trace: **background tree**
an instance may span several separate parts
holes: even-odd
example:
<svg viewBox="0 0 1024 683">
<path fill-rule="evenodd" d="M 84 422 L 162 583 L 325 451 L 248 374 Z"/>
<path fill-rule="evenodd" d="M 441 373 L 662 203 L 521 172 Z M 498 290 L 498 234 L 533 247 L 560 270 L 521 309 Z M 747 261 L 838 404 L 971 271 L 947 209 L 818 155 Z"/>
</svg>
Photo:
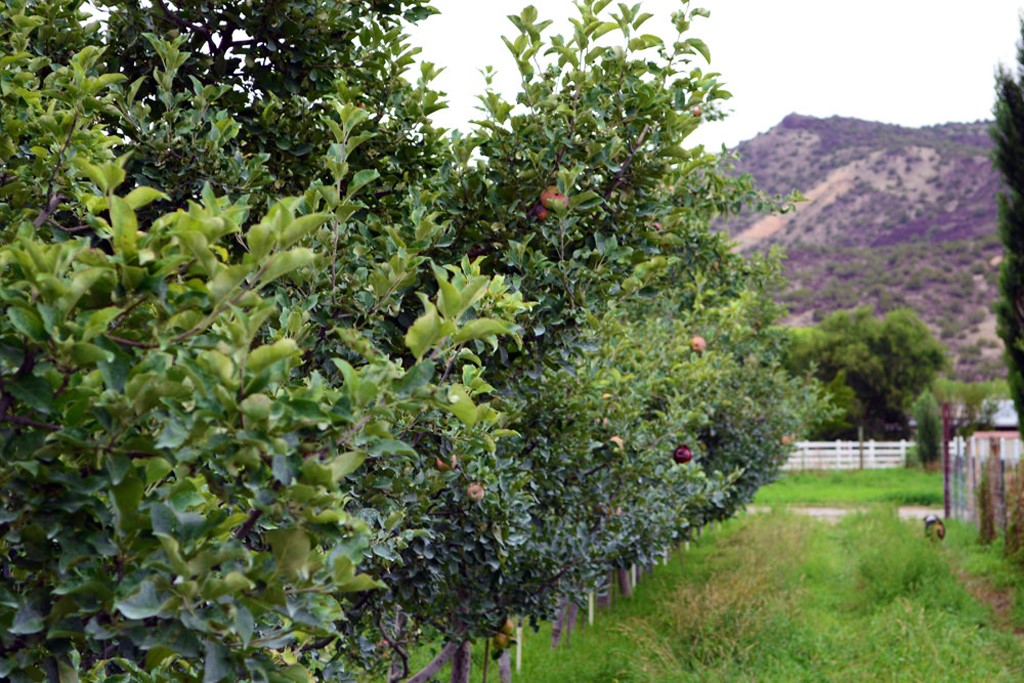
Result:
<svg viewBox="0 0 1024 683">
<path fill-rule="evenodd" d="M 896 309 L 882 318 L 875 317 L 871 308 L 864 307 L 851 311 L 841 311 L 831 314 L 816 327 L 792 332 L 796 340 L 787 359 L 787 366 L 795 373 L 812 373 L 827 385 L 845 372 L 845 384 L 856 394 L 856 402 L 849 405 L 846 420 L 852 427 L 834 436 L 856 437 L 856 427 L 863 426 L 868 437 L 877 438 L 903 438 L 909 435 L 907 413 L 914 398 L 931 385 L 938 373 L 947 366 L 945 347 L 935 339 L 923 321 L 911 309 Z"/>
<path fill-rule="evenodd" d="M 933 385 L 932 390 L 939 405 L 948 404 L 950 409 L 953 433 L 960 436 L 967 437 L 977 430 L 991 427 L 993 418 L 999 407 L 999 402 L 1009 396 L 1008 382 L 1001 380 L 995 380 L 987 382 L 963 382 L 940 377 Z"/>
<path fill-rule="evenodd" d="M 995 122 L 990 130 L 994 145 L 993 160 L 1003 179 L 1003 189 L 998 198 L 998 232 L 1004 247 L 1000 278 L 1000 297 L 996 305 L 998 332 L 1004 343 L 1010 393 L 1019 415 L 1024 415 L 1024 40 L 1018 44 L 1017 67 L 1015 72 L 1000 65 L 996 78 L 996 100 L 994 108 Z M 1024 19 L 1022 19 L 1022 34 L 1024 34 Z"/>
<path fill-rule="evenodd" d="M 916 423 L 915 441 L 918 457 L 923 465 L 930 465 L 939 461 L 942 453 L 942 420 L 939 406 L 932 392 L 925 390 L 914 402 L 911 408 L 911 412 Z"/>
</svg>

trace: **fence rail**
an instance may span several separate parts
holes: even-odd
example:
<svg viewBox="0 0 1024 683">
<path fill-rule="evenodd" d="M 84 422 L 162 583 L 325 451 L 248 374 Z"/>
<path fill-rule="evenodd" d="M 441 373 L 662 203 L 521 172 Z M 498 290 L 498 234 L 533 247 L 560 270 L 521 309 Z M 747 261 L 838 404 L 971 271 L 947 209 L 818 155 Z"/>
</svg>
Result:
<svg viewBox="0 0 1024 683">
<path fill-rule="evenodd" d="M 878 441 L 870 440 L 865 442 L 851 441 L 809 441 L 797 442 L 793 452 L 781 469 L 785 471 L 854 469 L 873 469 L 896 468 L 905 466 L 909 441 Z"/>
</svg>

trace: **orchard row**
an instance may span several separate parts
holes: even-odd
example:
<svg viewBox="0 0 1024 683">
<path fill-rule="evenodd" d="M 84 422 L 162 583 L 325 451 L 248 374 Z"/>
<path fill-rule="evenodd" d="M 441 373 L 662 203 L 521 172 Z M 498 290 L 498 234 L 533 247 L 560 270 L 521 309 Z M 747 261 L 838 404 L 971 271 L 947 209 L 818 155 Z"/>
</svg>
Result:
<svg viewBox="0 0 1024 683">
<path fill-rule="evenodd" d="M 775 327 L 777 265 L 769 259 L 743 259 L 707 227 L 714 217 L 744 208 L 781 208 L 685 139 L 726 97 L 715 74 L 702 71 L 708 48 L 690 33 L 694 11 L 685 4 L 671 18 L 674 42 L 643 32 L 650 15 L 602 0 L 582 0 L 571 34 L 551 37 L 532 7 L 513 18 L 508 44 L 523 80 L 515 103 L 485 88 L 479 120 L 469 134 L 438 130 L 429 119 L 444 103 L 430 85 L 437 69 L 420 65 L 401 28 L 431 13 L 424 0 L 262 3 L 108 2 L 99 21 L 79 2 L 13 1 L 0 10 L 0 370 L 0 674 L 9 680 L 183 681 L 348 679 L 387 669 L 394 680 L 413 676 L 407 657 L 415 648 L 508 635 L 510 614 L 543 620 L 595 588 L 612 569 L 652 563 L 656 553 L 739 509 L 776 473 L 790 439 L 820 407 L 816 391 L 780 368 L 784 337 Z"/>
</svg>

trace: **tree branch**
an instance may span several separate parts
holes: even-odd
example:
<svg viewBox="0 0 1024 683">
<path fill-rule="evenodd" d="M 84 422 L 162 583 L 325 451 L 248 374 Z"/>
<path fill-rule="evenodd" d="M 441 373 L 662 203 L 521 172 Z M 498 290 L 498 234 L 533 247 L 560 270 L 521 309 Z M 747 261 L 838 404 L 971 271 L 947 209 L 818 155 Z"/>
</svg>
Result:
<svg viewBox="0 0 1024 683">
<path fill-rule="evenodd" d="M 604 196 L 605 201 L 609 200 L 614 191 L 620 186 L 623 181 L 625 175 L 631 166 L 637 153 L 642 145 L 644 139 L 650 128 L 650 124 L 646 124 L 639 135 L 635 144 L 632 149 L 628 158 L 614 178 Z"/>
<path fill-rule="evenodd" d="M 387 644 L 391 647 L 401 660 L 402 672 L 400 676 L 396 680 L 405 679 L 409 674 L 408 656 L 405 650 L 401 646 L 397 639 L 388 634 L 382 623 L 380 614 L 377 614 L 375 620 L 376 625 Z M 389 683 L 393 679 L 389 674 Z"/>
<path fill-rule="evenodd" d="M 59 192 L 54 192 L 53 185 L 57 174 L 63 165 L 64 159 L 64 155 L 68 148 L 78 123 L 78 113 L 75 112 L 67 135 L 57 155 L 57 161 L 54 165 L 47 180 L 47 195 L 48 199 L 47 204 L 34 221 L 34 226 L 37 228 L 47 221 L 63 199 Z"/>
<path fill-rule="evenodd" d="M 455 654 L 462 644 L 455 642 L 449 642 L 434 659 L 416 674 L 408 679 L 405 683 L 427 683 Z"/>
<path fill-rule="evenodd" d="M 241 540 L 245 538 L 252 530 L 257 522 L 263 514 L 262 510 L 256 509 L 254 508 L 249 511 L 249 515 L 245 522 L 237 530 L 234 535 L 236 539 Z"/>
</svg>

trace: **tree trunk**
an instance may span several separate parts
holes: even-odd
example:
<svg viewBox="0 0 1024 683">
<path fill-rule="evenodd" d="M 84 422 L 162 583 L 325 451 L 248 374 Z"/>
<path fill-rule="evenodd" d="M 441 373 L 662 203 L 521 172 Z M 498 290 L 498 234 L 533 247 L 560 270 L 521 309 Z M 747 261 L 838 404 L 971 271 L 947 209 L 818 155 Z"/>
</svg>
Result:
<svg viewBox="0 0 1024 683">
<path fill-rule="evenodd" d="M 452 660 L 450 683 L 469 683 L 471 667 L 471 642 L 467 640 L 460 644 Z"/>
<path fill-rule="evenodd" d="M 565 623 L 566 611 L 566 598 L 560 597 L 558 600 L 557 615 L 555 620 L 552 625 L 551 644 L 551 649 L 557 649 L 560 643 Z"/>
<path fill-rule="evenodd" d="M 598 590 L 598 594 L 595 599 L 596 608 L 609 608 L 611 604 L 611 597 L 613 582 L 611 573 L 609 573 L 607 584 L 605 586 L 605 592 L 600 594 L 600 587 Z"/>
<path fill-rule="evenodd" d="M 498 661 L 499 669 L 499 677 L 500 683 L 511 683 L 512 677 L 511 657 L 510 656 L 509 650 L 505 649 L 502 653 Z"/>
<path fill-rule="evenodd" d="M 396 683 L 401 681 L 408 675 L 407 666 L 408 668 L 407 660 L 396 653 L 397 654 L 393 655 L 388 679 L 389 683 Z M 394 635 L 394 640 L 397 642 L 401 641 L 406 621 L 406 615 L 399 609 L 396 617 Z"/>
<path fill-rule="evenodd" d="M 406 683 L 427 683 L 454 655 L 461 645 L 455 642 L 448 642 L 441 651 L 430 663 L 417 673 L 406 681 Z"/>
<path fill-rule="evenodd" d="M 624 597 L 628 597 L 632 595 L 632 586 L 630 580 L 629 571 L 629 567 L 621 567 L 617 569 L 620 593 Z"/>
<path fill-rule="evenodd" d="M 569 604 L 567 611 L 565 633 L 565 639 L 567 647 L 570 644 L 571 634 L 576 625 L 579 610 L 579 606 L 576 602 Z"/>
</svg>

